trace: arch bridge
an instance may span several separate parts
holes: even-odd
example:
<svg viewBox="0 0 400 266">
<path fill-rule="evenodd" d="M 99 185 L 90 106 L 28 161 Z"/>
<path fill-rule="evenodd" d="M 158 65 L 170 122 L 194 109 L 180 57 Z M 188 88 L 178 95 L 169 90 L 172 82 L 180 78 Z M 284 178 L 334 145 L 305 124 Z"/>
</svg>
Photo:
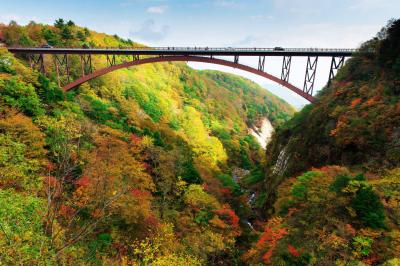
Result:
<svg viewBox="0 0 400 266">
<path fill-rule="evenodd" d="M 271 48 L 230 48 L 188 47 L 157 47 L 131 48 L 127 49 L 123 48 L 55 48 L 49 47 L 45 48 L 27 47 L 11 47 L 7 49 L 14 54 L 27 55 L 29 59 L 31 68 L 36 69 L 45 74 L 46 72 L 44 61 L 45 56 L 52 56 L 56 71 L 59 85 L 66 91 L 76 87 L 83 83 L 113 71 L 120 69 L 138 65 L 150 63 L 165 62 L 187 61 L 209 63 L 231 67 L 239 69 L 264 77 L 273 81 L 296 93 L 311 102 L 315 100 L 313 94 L 317 65 L 319 57 L 331 57 L 328 84 L 332 80 L 338 69 L 344 65 L 345 58 L 352 56 L 359 51 L 356 49 L 325 49 L 303 48 L 283 48 L 279 47 Z M 307 57 L 304 82 L 301 88 L 290 83 L 289 79 L 292 57 Z M 282 57 L 282 65 L 280 77 L 274 76 L 264 71 L 266 57 Z M 69 57 L 73 55 L 79 55 L 81 64 L 81 76 L 71 82 Z M 92 63 L 92 57 L 101 55 L 105 56 L 108 64 L 103 68 L 95 70 Z M 258 67 L 253 67 L 239 63 L 239 57 L 254 57 L 258 58 Z M 216 57 L 227 57 L 232 57 L 232 61 Z M 66 77 L 67 82 L 62 85 L 62 77 Z"/>
</svg>

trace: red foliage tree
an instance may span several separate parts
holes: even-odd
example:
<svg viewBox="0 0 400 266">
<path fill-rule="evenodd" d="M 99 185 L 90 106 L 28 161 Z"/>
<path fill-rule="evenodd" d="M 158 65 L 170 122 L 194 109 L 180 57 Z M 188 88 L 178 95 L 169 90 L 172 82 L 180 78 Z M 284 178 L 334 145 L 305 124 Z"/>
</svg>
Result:
<svg viewBox="0 0 400 266">
<path fill-rule="evenodd" d="M 291 255 L 295 257 L 299 257 L 300 255 L 299 251 L 293 246 L 289 244 L 288 247 L 288 251 Z"/>
<path fill-rule="evenodd" d="M 87 187 L 90 183 L 89 177 L 87 176 L 82 176 L 82 177 L 76 180 L 75 183 L 77 185 L 83 187 Z"/>
<path fill-rule="evenodd" d="M 223 220 L 227 223 L 234 229 L 240 228 L 239 227 L 239 218 L 236 214 L 229 206 L 230 205 L 224 205 L 222 209 L 216 210 L 215 213 Z"/>
</svg>

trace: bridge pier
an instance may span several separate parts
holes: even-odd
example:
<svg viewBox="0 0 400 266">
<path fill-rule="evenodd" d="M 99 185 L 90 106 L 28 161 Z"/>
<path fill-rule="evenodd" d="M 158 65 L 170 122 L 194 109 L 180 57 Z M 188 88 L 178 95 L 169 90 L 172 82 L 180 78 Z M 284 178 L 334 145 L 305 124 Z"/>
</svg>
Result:
<svg viewBox="0 0 400 266">
<path fill-rule="evenodd" d="M 258 69 L 260 71 L 264 72 L 265 62 L 265 56 L 259 56 Z"/>
<path fill-rule="evenodd" d="M 106 55 L 107 61 L 107 66 L 112 66 L 116 64 L 116 60 L 115 55 Z"/>
<path fill-rule="evenodd" d="M 308 56 L 306 70 L 305 79 L 303 88 L 303 92 L 304 92 L 311 95 L 313 94 L 313 91 L 316 73 L 318 58 L 318 56 L 312 58 L 311 56 Z"/>
<path fill-rule="evenodd" d="M 82 76 L 88 75 L 89 74 L 93 72 L 92 61 L 91 54 L 81 54 L 80 58 L 81 62 Z"/>
<path fill-rule="evenodd" d="M 330 85 L 331 81 L 337 73 L 338 69 L 342 67 L 344 65 L 344 61 L 345 57 L 343 56 L 335 57 L 334 55 L 332 58 L 330 69 L 328 82 L 328 86 Z M 339 61 L 336 61 L 337 60 Z"/>
<path fill-rule="evenodd" d="M 286 81 L 284 82 L 289 82 L 289 78 L 291 62 L 291 56 L 284 56 L 283 59 L 282 67 L 281 80 Z"/>
<path fill-rule="evenodd" d="M 240 56 L 236 55 L 234 57 L 234 63 L 237 63 L 235 64 L 239 63 L 239 57 Z"/>
<path fill-rule="evenodd" d="M 70 81 L 69 69 L 68 60 L 68 54 L 64 54 L 61 58 L 57 54 L 52 58 L 54 58 L 54 62 L 56 70 L 58 84 L 60 88 L 63 85 L 61 81 L 62 76 L 66 76 L 67 78 L 67 85 Z"/>
<path fill-rule="evenodd" d="M 29 61 L 31 69 L 37 69 L 40 73 L 45 74 L 44 58 L 44 54 L 39 54 L 37 59 L 36 59 L 34 54 L 29 54 L 28 57 L 29 57 Z"/>
</svg>

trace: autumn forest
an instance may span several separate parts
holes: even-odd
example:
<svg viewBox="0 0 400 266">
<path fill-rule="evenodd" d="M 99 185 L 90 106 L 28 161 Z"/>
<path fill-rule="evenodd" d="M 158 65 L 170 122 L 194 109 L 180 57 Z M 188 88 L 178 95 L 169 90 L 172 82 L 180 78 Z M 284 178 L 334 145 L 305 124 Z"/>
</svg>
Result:
<svg viewBox="0 0 400 266">
<path fill-rule="evenodd" d="M 184 63 L 157 63 L 122 69 L 91 80 L 68 92 L 64 92 L 57 81 L 57 72 L 50 56 L 45 58 L 46 76 L 30 67 L 27 55 L 10 53 L 6 47 L 39 47 L 45 44 L 54 47 L 144 47 L 142 43 L 82 27 L 67 19 L 58 19 L 51 25 L 33 22 L 23 26 L 14 21 L 0 27 L 0 265 L 322 265 L 400 265 L 400 20 L 390 20 L 374 38 L 363 43 L 360 48 L 374 53 L 360 53 L 349 59 L 339 71 L 334 80 L 316 95 L 316 101 L 298 111 L 285 101 L 246 78 L 214 70 L 196 70 Z M 274 132 L 265 149 L 254 135 L 265 120 L 271 121 Z M 77 78 L 81 72 L 79 55 L 70 57 L 70 75 Z M 106 56 L 98 56 L 91 61 L 95 67 L 106 66 Z"/>
</svg>

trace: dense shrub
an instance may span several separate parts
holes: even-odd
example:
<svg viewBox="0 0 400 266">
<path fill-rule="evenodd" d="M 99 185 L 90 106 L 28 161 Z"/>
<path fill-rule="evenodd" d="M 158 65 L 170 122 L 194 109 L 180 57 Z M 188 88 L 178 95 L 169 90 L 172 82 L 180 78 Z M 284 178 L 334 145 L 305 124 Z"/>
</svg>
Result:
<svg viewBox="0 0 400 266">
<path fill-rule="evenodd" d="M 373 228 L 386 228 L 384 221 L 385 217 L 384 210 L 383 206 L 378 195 L 373 191 L 371 186 L 362 186 L 356 193 L 354 198 L 351 203 L 351 205 L 355 210 L 358 216 L 366 226 Z"/>
<path fill-rule="evenodd" d="M 16 72 L 12 64 L 12 62 L 11 58 L 2 55 L 0 58 L 0 72 L 6 73 L 14 75 L 16 74 Z"/>
<path fill-rule="evenodd" d="M 334 192 L 338 194 L 342 194 L 343 192 L 342 190 L 348 185 L 351 179 L 351 177 L 345 174 L 341 174 L 336 176 L 334 182 L 330 185 L 329 189 Z"/>
<path fill-rule="evenodd" d="M 42 226 L 42 219 L 46 208 L 45 202 L 40 198 L 30 195 L 25 195 L 17 193 L 13 190 L 0 190 L 0 236 L 1 251 L 0 254 L 0 262 L 9 265 L 49 265 L 54 263 L 55 253 L 53 249 L 49 238 L 46 236 Z"/>
<path fill-rule="evenodd" d="M 0 101 L 2 101 L 6 104 L 17 108 L 21 110 L 26 114 L 32 116 L 37 116 L 45 113 L 41 103 L 39 98 L 33 86 L 30 84 L 27 85 L 17 80 L 16 77 L 5 81 L 0 80 Z"/>
<path fill-rule="evenodd" d="M 317 172 L 310 171 L 298 177 L 296 181 L 293 185 L 291 190 L 291 194 L 297 199 L 307 199 L 308 189 L 308 185 L 311 180 L 315 177 L 319 176 L 321 175 Z"/>
<path fill-rule="evenodd" d="M 241 192 L 241 190 L 239 184 L 234 181 L 232 177 L 232 176 L 225 174 L 219 174 L 217 177 L 221 182 L 223 186 L 230 188 L 233 194 L 235 195 L 239 195 Z"/>
<path fill-rule="evenodd" d="M 38 90 L 38 94 L 43 102 L 47 104 L 49 104 L 64 100 L 64 94 L 62 90 L 54 83 L 49 80 L 48 78 L 43 75 L 40 75 L 38 79 L 39 82 L 41 86 L 40 86 Z"/>
</svg>

